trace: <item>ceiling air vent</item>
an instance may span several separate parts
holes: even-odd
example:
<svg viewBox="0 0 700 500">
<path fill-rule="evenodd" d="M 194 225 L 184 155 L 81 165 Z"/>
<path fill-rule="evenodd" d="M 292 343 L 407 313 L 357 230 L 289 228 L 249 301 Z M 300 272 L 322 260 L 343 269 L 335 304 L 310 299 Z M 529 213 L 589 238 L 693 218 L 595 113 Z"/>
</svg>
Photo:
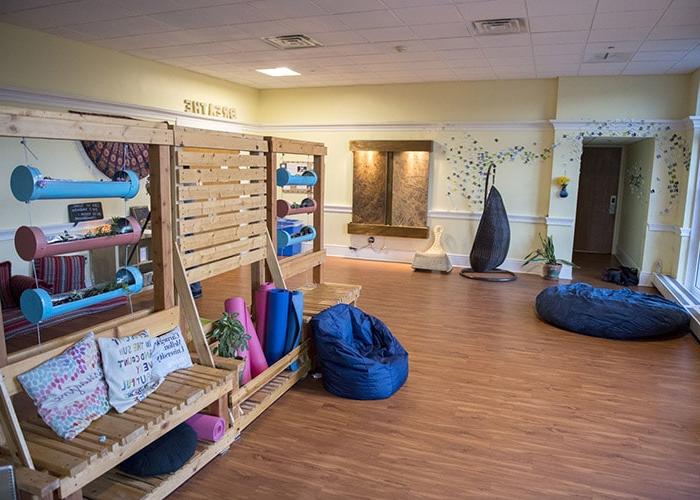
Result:
<svg viewBox="0 0 700 500">
<path fill-rule="evenodd" d="M 491 19 L 474 21 L 470 24 L 475 35 L 497 35 L 523 33 L 528 31 L 526 22 L 524 18 L 505 18 L 501 19 Z"/>
<path fill-rule="evenodd" d="M 301 34 L 296 34 L 292 35 L 287 35 L 268 37 L 263 37 L 262 40 L 276 48 L 284 50 L 309 48 L 322 46 L 322 44 L 307 35 Z"/>
</svg>

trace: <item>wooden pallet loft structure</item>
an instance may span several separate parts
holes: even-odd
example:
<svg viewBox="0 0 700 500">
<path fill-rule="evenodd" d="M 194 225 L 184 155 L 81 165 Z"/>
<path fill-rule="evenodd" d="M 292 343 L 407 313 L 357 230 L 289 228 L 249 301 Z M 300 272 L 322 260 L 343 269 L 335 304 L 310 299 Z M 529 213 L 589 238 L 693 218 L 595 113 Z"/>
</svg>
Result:
<svg viewBox="0 0 700 500">
<path fill-rule="evenodd" d="M 234 270 L 245 265 L 251 265 L 251 285 L 255 290 L 264 280 L 266 259 L 270 257 L 266 220 L 269 203 L 267 195 L 267 160 L 268 143 L 262 137 L 175 127 L 174 216 L 175 221 L 176 259 L 175 280 L 189 328 L 197 333 L 192 338 L 201 338 L 212 329 L 213 323 L 202 324 L 188 284 Z M 310 367 L 308 352 L 309 339 L 304 338 L 299 346 L 235 392 L 230 401 L 236 431 L 240 432 L 307 373 Z M 297 361 L 300 366 L 296 371 L 289 370 L 289 366 Z"/>
<path fill-rule="evenodd" d="M 16 411 L 15 402 L 22 388 L 16 377 L 59 354 L 88 332 L 80 331 L 7 356 L 3 336 L 0 336 L 0 422 L 2 433 L 2 451 L 16 467 L 19 489 L 26 494 L 42 498 L 163 498 L 231 444 L 238 433 L 230 421 L 227 402 L 238 389 L 237 370 L 241 364 L 231 360 L 235 369 L 216 369 L 205 338 L 195 330 L 193 340 L 200 361 L 190 369 L 177 371 L 169 375 L 158 389 L 142 402 L 121 414 L 111 411 L 95 421 L 75 439 L 66 442 L 49 429 L 33 410 Z M 0 135 L 5 137 L 145 143 L 149 145 L 151 180 L 154 276 L 154 308 L 104 323 L 89 329 L 99 337 L 124 337 L 147 329 L 152 336 L 159 336 L 177 326 L 180 320 L 180 311 L 176 304 L 174 281 L 170 163 L 174 131 L 166 124 L 84 115 L 0 107 Z M 129 476 L 115 469 L 118 464 L 201 410 L 224 418 L 228 429 L 223 438 L 215 443 L 200 442 L 197 452 L 184 467 L 173 474 L 146 479 Z"/>
<path fill-rule="evenodd" d="M 286 287 L 286 280 L 307 272 L 312 271 L 312 281 L 300 287 L 304 294 L 304 315 L 307 320 L 328 307 L 341 303 L 355 304 L 360 294 L 361 286 L 338 283 L 327 283 L 324 279 L 324 264 L 327 253 L 323 247 L 324 235 L 324 192 L 326 147 L 323 143 L 270 137 L 265 137 L 268 144 L 267 169 L 267 224 L 271 236 L 272 250 L 275 256 L 269 259 L 272 273 L 276 286 Z M 281 191 L 277 184 L 276 172 L 286 154 L 312 158 L 313 170 L 317 177 L 317 182 L 307 191 L 315 203 L 316 208 L 313 212 L 313 226 L 316 232 L 311 250 L 305 251 L 293 256 L 276 258 L 278 243 L 276 222 L 278 217 L 277 207 Z"/>
</svg>

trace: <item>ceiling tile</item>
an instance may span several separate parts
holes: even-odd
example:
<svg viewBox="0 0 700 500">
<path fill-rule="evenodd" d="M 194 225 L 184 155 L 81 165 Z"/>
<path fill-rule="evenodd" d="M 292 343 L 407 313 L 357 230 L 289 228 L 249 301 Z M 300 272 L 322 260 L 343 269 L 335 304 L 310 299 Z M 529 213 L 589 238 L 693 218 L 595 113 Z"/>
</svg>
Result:
<svg viewBox="0 0 700 500">
<path fill-rule="evenodd" d="M 296 34 L 289 30 L 289 27 L 280 21 L 261 21 L 257 22 L 251 22 L 234 26 L 247 33 L 249 38 L 256 38 L 276 36 L 290 34 Z"/>
<path fill-rule="evenodd" d="M 541 45 L 535 45 L 533 48 L 535 56 L 542 55 L 579 55 L 584 53 L 585 44 L 581 43 L 579 44 L 563 44 Z"/>
<path fill-rule="evenodd" d="M 580 68 L 580 64 L 570 64 L 548 65 L 543 65 L 537 64 L 536 69 L 537 76 L 544 78 L 563 76 L 577 76 Z"/>
<path fill-rule="evenodd" d="M 475 38 L 479 45 L 485 47 L 498 47 L 521 46 L 530 46 L 531 42 L 530 34 L 526 33 L 521 33 L 519 34 L 513 34 L 494 36 L 477 36 Z"/>
<path fill-rule="evenodd" d="M 607 75 L 618 75 L 624 70 L 628 63 L 586 63 L 580 65 L 579 75 L 584 76 Z"/>
<path fill-rule="evenodd" d="M 453 4 L 452 0 L 383 0 L 383 3 L 388 7 L 393 9 L 405 7 L 412 7 L 421 6 L 432 5 Z"/>
<path fill-rule="evenodd" d="M 473 48 L 478 46 L 473 37 L 461 37 L 457 38 L 445 38 L 429 40 L 425 41 L 426 46 L 432 49 L 438 50 L 443 49 L 450 49 Z"/>
<path fill-rule="evenodd" d="M 641 45 L 641 41 L 618 41 L 616 42 L 592 42 L 587 44 L 585 51 L 587 54 L 604 52 L 610 51 L 611 52 L 622 52 L 633 53 L 637 51 Z"/>
<path fill-rule="evenodd" d="M 596 10 L 596 6 L 597 0 L 526 0 L 528 15 L 534 16 L 564 15 L 569 14 L 593 14 Z"/>
<path fill-rule="evenodd" d="M 472 60 L 476 59 L 480 60 L 484 59 L 484 55 L 480 49 L 461 49 L 457 50 L 444 50 L 436 52 L 438 56 L 443 59 L 450 60 Z"/>
<path fill-rule="evenodd" d="M 501 57 L 495 58 L 491 57 L 487 58 L 489 63 L 495 70 L 499 68 L 517 66 L 524 66 L 526 65 L 534 68 L 534 61 L 531 56 L 527 57 Z"/>
<path fill-rule="evenodd" d="M 544 32 L 542 33 L 532 33 L 531 37 L 534 45 L 552 45 L 561 44 L 584 43 L 588 40 L 589 30 L 580 30 L 578 31 Z"/>
<path fill-rule="evenodd" d="M 533 17 L 529 18 L 530 28 L 533 33 L 540 32 L 555 32 L 579 30 L 586 30 L 590 29 L 593 17 L 593 14 L 575 14 L 571 15 Z"/>
<path fill-rule="evenodd" d="M 74 2 L 47 6 L 18 12 L 2 16 L 2 21 L 34 29 L 39 29 L 86 23 L 118 18 L 127 17 L 129 13 L 123 11 L 107 0 L 81 0 Z"/>
<path fill-rule="evenodd" d="M 339 31 L 337 32 L 319 33 L 314 36 L 315 39 L 326 46 L 330 46 L 350 44 L 363 43 L 367 41 L 354 31 Z"/>
<path fill-rule="evenodd" d="M 472 21 L 476 20 L 493 19 L 516 17 L 526 17 L 527 15 L 524 0 L 490 0 L 477 2 L 459 4 L 458 8 L 465 20 Z"/>
<path fill-rule="evenodd" d="M 158 15 L 158 19 L 177 28 L 196 28 L 255 22 L 265 20 L 264 13 L 246 4 L 230 4 L 196 9 L 191 9 L 162 13 Z"/>
<path fill-rule="evenodd" d="M 690 50 L 696 47 L 700 44 L 700 38 L 696 39 L 665 40 L 652 40 L 646 41 L 641 45 L 640 50 L 648 51 L 659 50 Z"/>
<path fill-rule="evenodd" d="M 651 51 L 647 52 L 639 51 L 632 59 L 632 61 L 667 61 L 678 62 L 686 55 L 687 51 Z"/>
<path fill-rule="evenodd" d="M 664 11 L 652 10 L 652 11 L 647 10 L 643 11 L 618 12 L 610 13 L 597 13 L 592 24 L 594 29 L 619 28 L 639 28 L 652 27 L 658 22 Z"/>
<path fill-rule="evenodd" d="M 638 10 L 665 10 L 671 2 L 671 0 L 598 0 L 597 13 L 618 12 L 626 12 Z"/>
<path fill-rule="evenodd" d="M 570 54 L 548 55 L 535 55 L 535 62 L 538 67 L 541 65 L 546 65 L 553 66 L 557 65 L 574 64 L 578 64 L 582 62 L 582 53 L 577 54 Z"/>
<path fill-rule="evenodd" d="M 346 25 L 353 29 L 363 29 L 387 27 L 398 26 L 402 24 L 390 11 L 387 10 L 383 11 L 378 11 L 343 14 L 338 15 L 338 18 Z"/>
<path fill-rule="evenodd" d="M 676 39 L 691 39 L 700 38 L 700 25 L 691 25 L 689 26 L 656 26 L 652 31 L 648 38 L 651 40 Z"/>
<path fill-rule="evenodd" d="M 495 47 L 483 48 L 482 50 L 485 56 L 490 58 L 493 57 L 528 57 L 532 56 L 532 48 L 528 46 L 524 47 Z"/>
<path fill-rule="evenodd" d="M 251 6 L 263 13 L 266 19 L 270 20 L 323 15 L 328 13 L 310 0 L 257 0 L 249 3 Z"/>
<path fill-rule="evenodd" d="M 669 70 L 674 66 L 675 62 L 630 62 L 623 72 L 623 74 L 632 75 L 662 74 Z"/>
<path fill-rule="evenodd" d="M 373 29 L 357 30 L 358 34 L 370 42 L 394 41 L 409 40 L 415 37 L 414 33 L 406 26 L 397 26 L 399 27 L 377 28 Z"/>
<path fill-rule="evenodd" d="M 68 28 L 82 34 L 89 36 L 93 39 L 120 37 L 156 33 L 173 30 L 169 25 L 168 25 L 148 16 L 140 16 L 128 18 L 128 22 L 115 22 L 111 20 L 93 22 L 84 24 L 68 26 Z"/>
<path fill-rule="evenodd" d="M 280 22 L 288 27 L 288 33 L 300 33 L 311 34 L 331 32 L 342 31 L 349 28 L 336 16 L 328 15 L 322 16 L 314 16 L 291 19 L 286 19 Z"/>
<path fill-rule="evenodd" d="M 663 16 L 659 22 L 659 26 L 675 26 L 696 25 L 700 25 L 700 2 L 698 2 L 697 7 L 692 9 L 682 9 L 668 10 Z"/>
<path fill-rule="evenodd" d="M 622 28 L 618 29 L 592 29 L 589 36 L 589 42 L 605 42 L 628 41 L 640 41 L 645 39 L 649 32 L 649 28 Z"/>
<path fill-rule="evenodd" d="M 471 36 L 467 26 L 466 22 L 460 22 L 456 23 L 446 23 L 426 25 L 417 25 L 411 26 L 412 31 L 416 34 L 417 37 L 424 39 Z"/>
<path fill-rule="evenodd" d="M 431 6 L 411 7 L 407 8 L 397 9 L 393 11 L 398 18 L 408 25 L 420 25 L 429 24 L 448 23 L 456 19 L 460 19 L 460 14 L 456 7 L 449 5 L 433 5 Z"/>
<path fill-rule="evenodd" d="M 385 9 L 387 7 L 379 0 L 314 0 L 314 3 L 329 13 L 335 14 L 368 11 Z"/>
</svg>

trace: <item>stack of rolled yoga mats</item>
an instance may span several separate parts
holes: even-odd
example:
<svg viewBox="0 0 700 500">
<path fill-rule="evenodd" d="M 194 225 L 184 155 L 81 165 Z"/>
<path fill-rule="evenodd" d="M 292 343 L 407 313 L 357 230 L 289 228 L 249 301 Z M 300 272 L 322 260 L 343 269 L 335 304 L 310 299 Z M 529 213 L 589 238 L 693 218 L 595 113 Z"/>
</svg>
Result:
<svg viewBox="0 0 700 500">
<path fill-rule="evenodd" d="M 243 375 L 241 383 L 245 384 L 263 372 L 298 346 L 301 340 L 304 297 L 303 292 L 275 288 L 271 283 L 265 283 L 255 292 L 255 324 L 252 320 L 244 299 L 240 297 L 234 297 L 225 301 L 225 312 L 230 313 L 236 313 L 250 339 L 248 343 L 248 350 L 240 354 L 245 360 Z M 296 362 L 289 367 L 294 371 L 299 368 Z"/>
</svg>

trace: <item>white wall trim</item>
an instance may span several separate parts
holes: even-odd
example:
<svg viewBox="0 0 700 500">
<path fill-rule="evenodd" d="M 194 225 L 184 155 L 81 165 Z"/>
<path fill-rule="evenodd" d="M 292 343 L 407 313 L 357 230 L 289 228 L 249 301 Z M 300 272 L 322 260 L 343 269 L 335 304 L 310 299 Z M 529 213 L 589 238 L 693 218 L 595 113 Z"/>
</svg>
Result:
<svg viewBox="0 0 700 500">
<path fill-rule="evenodd" d="M 387 262 L 412 263 L 415 251 L 409 250 L 394 250 L 390 249 L 378 250 L 370 248 L 360 249 L 355 251 L 346 246 L 332 244 L 334 245 L 324 245 L 327 251 L 327 255 L 331 256 L 363 260 L 370 260 Z M 541 275 L 541 265 L 535 264 L 522 267 L 523 259 L 507 259 L 500 267 L 516 273 Z M 459 268 L 469 266 L 469 259 L 468 255 L 462 254 L 448 254 L 450 258 L 452 265 Z M 572 275 L 572 269 L 568 266 L 563 266 L 561 273 L 561 279 L 571 279 Z"/>
<path fill-rule="evenodd" d="M 683 238 L 691 237 L 692 231 L 690 227 L 684 227 L 677 225 L 671 224 L 651 223 L 647 223 L 647 230 L 651 232 L 666 232 L 675 234 Z"/>
<path fill-rule="evenodd" d="M 574 218 L 566 217 L 551 217 L 547 216 L 545 219 L 545 223 L 549 226 L 573 227 L 574 223 Z"/>
<path fill-rule="evenodd" d="M 476 221 L 480 220 L 482 213 L 474 211 L 461 211 L 439 210 L 429 210 L 428 214 L 428 218 L 432 219 L 453 220 L 467 220 Z M 509 222 L 516 223 L 539 224 L 545 224 L 545 217 L 541 216 L 517 214 L 509 214 L 508 218 Z M 352 209 L 351 205 L 327 204 L 324 208 L 325 213 L 329 213 L 352 214 Z"/>
<path fill-rule="evenodd" d="M 596 126 L 602 123 L 606 123 L 609 125 L 614 126 L 618 124 L 622 127 L 636 126 L 640 126 L 644 124 L 667 125 L 673 129 L 686 129 L 693 124 L 692 117 L 681 119 L 647 119 L 625 120 L 616 119 L 606 120 L 560 120 L 554 119 L 549 121 L 556 131 L 577 131 Z M 640 140 L 645 137 L 640 136 Z"/>
</svg>

